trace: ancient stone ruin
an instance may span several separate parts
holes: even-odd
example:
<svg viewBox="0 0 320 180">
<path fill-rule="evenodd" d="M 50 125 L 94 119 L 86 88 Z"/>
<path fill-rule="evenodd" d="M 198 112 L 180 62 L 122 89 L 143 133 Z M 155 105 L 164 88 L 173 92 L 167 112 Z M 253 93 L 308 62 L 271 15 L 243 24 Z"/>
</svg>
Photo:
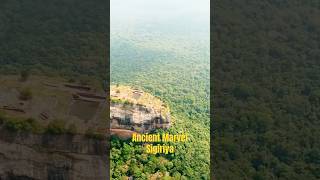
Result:
<svg viewBox="0 0 320 180">
<path fill-rule="evenodd" d="M 119 129 L 132 131 L 140 133 L 152 132 L 154 130 L 159 128 L 166 129 L 170 127 L 170 115 L 169 108 L 159 99 L 145 92 L 126 86 L 111 86 L 110 95 L 110 113 L 111 129 L 111 133 L 115 131 L 115 130 L 119 131 Z"/>
</svg>

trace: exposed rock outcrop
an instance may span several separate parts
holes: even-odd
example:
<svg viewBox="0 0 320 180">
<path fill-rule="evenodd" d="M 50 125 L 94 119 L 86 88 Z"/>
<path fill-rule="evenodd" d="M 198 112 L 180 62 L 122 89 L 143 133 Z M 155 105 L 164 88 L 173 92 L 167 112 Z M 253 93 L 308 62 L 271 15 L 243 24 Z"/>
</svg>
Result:
<svg viewBox="0 0 320 180">
<path fill-rule="evenodd" d="M 67 83 L 63 80 L 52 78 L 34 76 L 26 81 L 20 82 L 16 76 L 1 76 L 0 81 L 0 125 L 0 180 L 97 180 L 108 179 L 109 176 L 108 141 L 102 138 L 97 138 L 96 130 L 102 127 L 107 128 L 106 114 L 107 104 L 105 92 L 98 88 Z M 50 123 L 56 120 L 60 120 L 63 125 L 53 125 L 50 129 L 58 130 L 57 132 L 45 131 Z M 26 88 L 31 96 L 28 98 L 21 99 L 21 94 Z M 33 124 L 39 131 L 33 131 Z M 65 130 L 60 129 L 72 129 L 66 134 Z M 23 128 L 20 127 L 24 124 Z"/>
<path fill-rule="evenodd" d="M 110 109 L 111 129 L 122 129 L 135 131 L 141 133 L 145 132 L 149 132 L 155 129 L 159 128 L 166 129 L 170 127 L 170 115 L 169 110 L 164 103 L 157 98 L 145 92 L 126 86 L 111 86 L 110 96 L 111 95 Z"/>
<path fill-rule="evenodd" d="M 107 179 L 109 171 L 108 168 L 107 145 L 105 141 L 90 139 L 84 136 L 78 135 L 74 136 L 68 135 L 39 135 L 20 133 L 14 133 L 3 130 L 0 131 L 0 180 L 7 180 L 15 179 L 20 180 L 73 180 L 96 180 Z"/>
</svg>

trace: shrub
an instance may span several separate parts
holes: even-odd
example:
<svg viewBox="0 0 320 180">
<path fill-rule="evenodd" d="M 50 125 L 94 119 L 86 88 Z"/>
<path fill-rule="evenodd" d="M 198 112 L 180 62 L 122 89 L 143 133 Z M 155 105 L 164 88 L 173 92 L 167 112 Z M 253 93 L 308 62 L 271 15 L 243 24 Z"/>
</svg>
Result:
<svg viewBox="0 0 320 180">
<path fill-rule="evenodd" d="M 4 122 L 4 127 L 8 130 L 14 132 L 22 131 L 23 132 L 31 132 L 36 133 L 41 131 L 41 127 L 39 123 L 33 119 L 29 118 L 30 119 L 9 119 L 7 118 Z"/>
<path fill-rule="evenodd" d="M 0 110 L 0 125 L 1 125 L 5 122 L 6 116 L 5 118 L 4 112 L 3 114 Z"/>
<path fill-rule="evenodd" d="M 86 135 L 86 137 L 94 139 L 102 140 L 106 138 L 105 135 L 105 134 L 94 131 L 92 128 L 88 128 L 85 135 Z"/>
<path fill-rule="evenodd" d="M 73 134 L 71 135 L 77 134 L 77 128 L 75 124 L 70 124 L 67 130 L 68 135 L 69 134 Z"/>
<path fill-rule="evenodd" d="M 21 128 L 21 124 L 18 120 L 14 119 L 9 119 L 11 120 L 7 120 L 5 123 L 4 127 L 8 130 L 14 132 L 16 132 L 20 130 Z"/>
<path fill-rule="evenodd" d="M 67 81 L 70 83 L 75 83 L 77 81 L 73 78 L 71 78 Z"/>
<path fill-rule="evenodd" d="M 30 89 L 26 88 L 26 89 L 21 90 L 19 95 L 19 99 L 25 101 L 32 99 L 32 91 Z"/>
<path fill-rule="evenodd" d="M 61 120 L 53 120 L 55 121 L 51 121 L 47 127 L 46 132 L 50 134 L 62 134 L 67 132 L 66 128 L 65 127 L 65 122 Z"/>
<path fill-rule="evenodd" d="M 33 133 L 37 133 L 41 132 L 42 128 L 40 124 L 36 120 L 32 118 L 28 118 L 28 119 L 24 121 L 24 123 L 26 127 L 30 127 L 30 129 Z"/>
<path fill-rule="evenodd" d="M 24 81 L 28 80 L 28 79 L 30 75 L 30 74 L 28 70 L 22 70 L 20 73 L 20 81 L 24 82 Z"/>
</svg>

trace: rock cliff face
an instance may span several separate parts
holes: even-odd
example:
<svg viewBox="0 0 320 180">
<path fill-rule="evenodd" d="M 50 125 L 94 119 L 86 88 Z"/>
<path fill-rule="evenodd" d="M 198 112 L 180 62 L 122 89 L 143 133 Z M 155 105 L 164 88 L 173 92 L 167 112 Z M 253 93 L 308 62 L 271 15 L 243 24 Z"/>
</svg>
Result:
<svg viewBox="0 0 320 180">
<path fill-rule="evenodd" d="M 130 130 L 142 133 L 151 131 L 158 128 L 166 129 L 170 127 L 170 116 L 169 109 L 158 99 L 145 92 L 125 86 L 112 86 L 110 92 L 111 98 L 110 107 L 110 111 L 111 129 L 121 129 Z"/>
<path fill-rule="evenodd" d="M 107 144 L 107 140 L 93 139 L 86 136 L 87 130 L 92 129 L 92 133 L 96 133 L 97 129 L 107 127 L 107 121 L 106 112 L 107 106 L 105 92 L 99 88 L 67 83 L 64 79 L 33 76 L 26 81 L 21 82 L 17 76 L 0 76 L 0 116 L 0 135 L 0 180 L 101 180 L 108 179 L 109 175 L 109 164 Z M 74 125 L 74 135 L 61 133 L 61 135 L 47 134 L 45 130 L 49 124 L 56 120 L 60 120 L 65 123 L 64 128 L 71 127 L 68 125 Z M 23 130 L 18 127 L 32 118 L 34 123 L 38 124 L 39 132 L 34 132 L 27 128 Z M 32 96 L 25 98 L 22 92 L 29 92 Z M 61 129 L 61 127 L 52 126 L 56 129 Z"/>
<path fill-rule="evenodd" d="M 98 180 L 107 179 L 109 171 L 108 168 L 108 162 L 106 142 L 99 140 L 89 139 L 80 135 L 73 136 L 69 135 L 39 135 L 20 133 L 12 133 L 5 130 L 0 130 L 0 179 L 3 180 L 65 180 Z"/>
</svg>

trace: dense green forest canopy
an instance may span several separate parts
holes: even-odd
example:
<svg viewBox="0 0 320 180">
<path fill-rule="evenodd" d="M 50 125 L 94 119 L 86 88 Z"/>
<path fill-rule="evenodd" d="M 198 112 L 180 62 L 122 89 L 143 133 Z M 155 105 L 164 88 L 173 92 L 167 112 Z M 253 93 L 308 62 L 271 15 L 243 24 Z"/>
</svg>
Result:
<svg viewBox="0 0 320 180">
<path fill-rule="evenodd" d="M 114 138 L 112 139 L 111 160 L 111 177 L 114 179 L 119 179 L 127 177 L 132 177 L 135 179 L 147 179 L 159 177 L 162 179 L 209 179 L 210 168 L 209 157 L 210 152 L 209 147 L 209 89 L 210 85 L 209 80 L 209 21 L 199 22 L 192 24 L 195 17 L 184 16 L 183 20 L 179 17 L 168 17 L 169 15 L 162 17 L 142 21 L 138 18 L 134 16 L 128 23 L 124 23 L 120 20 L 113 20 L 111 12 L 110 76 L 112 84 L 123 84 L 138 88 L 157 96 L 169 106 L 171 112 L 172 127 L 167 131 L 173 134 L 180 133 L 188 133 L 190 137 L 190 141 L 183 143 L 177 143 L 173 145 L 176 147 L 175 153 L 166 155 L 160 154 L 155 155 L 147 154 L 140 144 L 136 144 Z M 154 1 L 161 6 L 167 6 L 170 4 L 159 1 Z M 187 4 L 182 9 L 187 7 L 193 9 Z M 140 20 L 130 21 L 135 18 Z M 174 1 L 173 4 L 182 1 Z M 169 11 L 169 14 L 176 13 Z"/>
<path fill-rule="evenodd" d="M 108 15 L 107 2 L 102 0 L 92 0 L 88 1 L 80 0 L 33 0 L 29 1 L 17 0 L 5 0 L 1 2 L 0 9 L 0 72 L 3 74 L 14 74 L 22 70 L 27 69 L 36 73 L 44 73 L 48 75 L 56 74 L 66 76 L 76 76 L 80 74 L 101 78 L 105 76 L 106 72 L 107 56 L 107 44 L 108 28 L 107 19 Z"/>
<path fill-rule="evenodd" d="M 202 46 L 191 44 L 192 41 L 180 41 L 183 48 L 171 52 L 168 47 L 140 47 L 131 37 L 131 42 L 124 39 L 119 39 L 112 41 L 111 48 L 111 82 L 114 84 L 126 84 L 143 89 L 160 98 L 168 104 L 172 112 L 172 119 L 175 123 L 169 131 L 173 133 L 184 132 L 191 134 L 191 141 L 183 144 L 177 144 L 177 152 L 173 155 L 166 156 L 145 154 L 144 150 L 139 145 L 135 145 L 115 139 L 112 140 L 111 162 L 112 177 L 116 179 L 125 176 L 131 176 L 144 179 L 153 174 L 160 172 L 164 174 L 169 173 L 168 176 L 177 177 L 191 178 L 201 177 L 205 179 L 209 177 L 209 71 L 209 61 L 208 44 L 202 44 Z M 160 42 L 171 45 L 175 41 L 164 40 L 165 35 Z M 194 51 L 193 46 L 202 47 L 198 52 Z M 161 164 L 162 161 L 166 162 L 161 166 L 154 164 Z M 132 165 L 132 161 L 137 162 Z"/>
<path fill-rule="evenodd" d="M 214 141 L 213 152 L 214 175 L 216 179 L 253 179 L 257 180 L 268 179 L 320 179 L 320 126 L 319 122 L 320 116 L 320 61 L 320 35 L 320 10 L 319 1 L 285 0 L 281 1 L 271 0 L 266 1 L 226 0 L 219 0 L 214 2 L 213 33 L 213 52 L 214 105 L 213 110 L 215 114 L 214 118 L 212 136 Z"/>
</svg>

